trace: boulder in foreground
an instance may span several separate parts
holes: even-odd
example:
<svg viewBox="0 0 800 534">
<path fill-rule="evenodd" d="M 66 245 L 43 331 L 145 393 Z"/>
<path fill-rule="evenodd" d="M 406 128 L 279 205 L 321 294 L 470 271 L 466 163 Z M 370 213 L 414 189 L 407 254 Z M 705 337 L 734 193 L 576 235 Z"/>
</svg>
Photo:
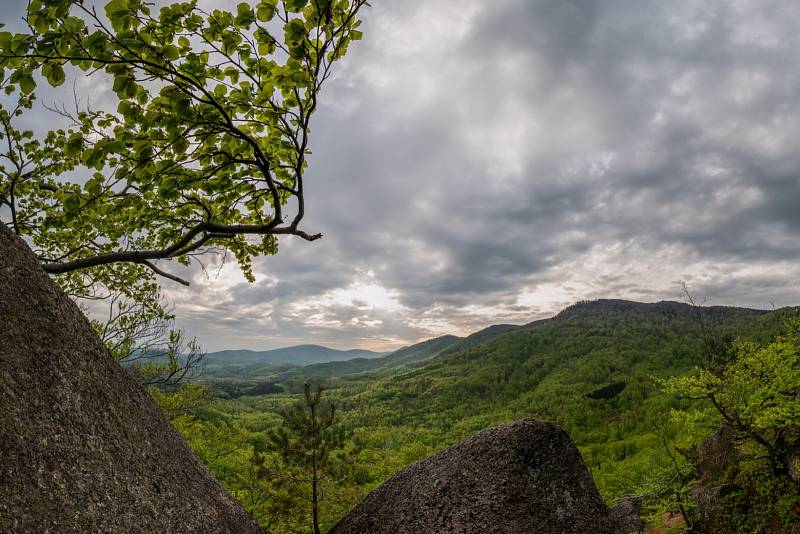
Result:
<svg viewBox="0 0 800 534">
<path fill-rule="evenodd" d="M 373 492 L 332 530 L 331 534 L 473 533 L 604 534 L 629 533 L 630 519 L 612 512 L 603 502 L 577 448 L 565 430 L 551 423 L 528 418 L 482 431 L 461 443 L 401 471 Z"/>
<path fill-rule="evenodd" d="M 59 290 L 44 272 L 27 246 L 0 222 L 0 532 L 61 533 L 258 533 L 263 531 L 210 474 L 171 426 L 149 395 L 113 360 L 77 306 Z"/>
</svg>

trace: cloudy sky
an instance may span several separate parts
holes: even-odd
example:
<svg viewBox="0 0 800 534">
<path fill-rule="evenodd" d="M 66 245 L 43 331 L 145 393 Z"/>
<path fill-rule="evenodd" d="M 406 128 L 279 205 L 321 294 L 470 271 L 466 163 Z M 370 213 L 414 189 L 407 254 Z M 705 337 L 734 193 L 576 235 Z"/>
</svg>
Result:
<svg viewBox="0 0 800 534">
<path fill-rule="evenodd" d="M 550 315 L 576 300 L 604 297 L 644 300 L 680 299 L 680 282 L 709 303 L 763 307 L 800 304 L 800 31 L 800 4 L 792 0 L 711 1 L 613 0 L 375 0 L 364 16 L 365 39 L 354 47 L 325 90 L 313 130 L 313 155 L 308 175 L 306 231 L 324 233 L 322 241 L 282 240 L 280 254 L 256 262 L 257 283 L 246 284 L 234 264 L 194 274 L 191 288 L 165 284 L 167 298 L 174 303 L 180 324 L 210 350 L 226 348 L 262 349 L 308 342 L 338 347 L 388 349 L 444 333 L 464 334 L 498 322 L 522 323 Z"/>
</svg>

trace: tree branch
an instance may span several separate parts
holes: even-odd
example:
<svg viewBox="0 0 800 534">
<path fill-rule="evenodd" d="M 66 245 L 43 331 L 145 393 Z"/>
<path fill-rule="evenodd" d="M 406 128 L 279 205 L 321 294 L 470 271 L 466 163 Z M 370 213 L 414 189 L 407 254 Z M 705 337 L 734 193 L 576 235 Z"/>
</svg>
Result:
<svg viewBox="0 0 800 534">
<path fill-rule="evenodd" d="M 241 234 L 246 235 L 294 235 L 311 242 L 322 237 L 322 234 L 310 234 L 292 227 L 274 227 L 272 223 L 261 225 L 227 225 L 208 221 L 197 224 L 189 230 L 171 246 L 159 249 L 132 251 L 120 251 L 86 257 L 64 262 L 44 263 L 42 267 L 47 272 L 51 274 L 62 274 L 82 269 L 122 262 L 127 262 L 143 264 L 158 274 L 188 286 L 189 282 L 163 271 L 147 260 L 170 259 L 187 254 L 198 249 L 211 239 L 218 238 L 231 238 Z M 192 240 L 200 234 L 204 234 L 197 241 Z"/>
<path fill-rule="evenodd" d="M 140 263 L 147 267 L 157 274 L 161 276 L 169 279 L 179 283 L 185 286 L 190 286 L 190 282 L 175 275 L 167 272 L 161 269 L 150 261 L 145 260 Z"/>
</svg>

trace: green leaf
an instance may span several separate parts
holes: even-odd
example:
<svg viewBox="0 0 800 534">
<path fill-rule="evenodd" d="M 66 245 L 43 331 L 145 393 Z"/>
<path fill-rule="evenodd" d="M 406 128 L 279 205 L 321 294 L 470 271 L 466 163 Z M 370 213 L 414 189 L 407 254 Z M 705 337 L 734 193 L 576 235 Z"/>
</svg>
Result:
<svg viewBox="0 0 800 534">
<path fill-rule="evenodd" d="M 298 13 L 302 11 L 308 3 L 308 0 L 285 0 L 285 4 L 286 8 L 289 12 L 294 12 Z"/>
<path fill-rule="evenodd" d="M 22 34 L 14 35 L 10 43 L 10 52 L 14 55 L 23 55 L 28 53 L 30 46 L 34 39 L 33 36 L 26 35 Z"/>
<path fill-rule="evenodd" d="M 110 21 L 114 30 L 117 31 L 121 31 L 127 28 L 129 24 L 130 10 L 127 0 L 111 0 L 105 7 L 106 15 Z"/>
<path fill-rule="evenodd" d="M 73 193 L 64 198 L 64 210 L 68 215 L 77 213 L 79 211 L 81 202 L 80 195 L 77 193 Z"/>
<path fill-rule="evenodd" d="M 46 63 L 42 68 L 42 73 L 53 87 L 57 87 L 63 84 L 65 80 L 65 74 L 63 68 L 57 63 Z"/>
<path fill-rule="evenodd" d="M 178 48 L 173 45 L 166 45 L 162 50 L 162 52 L 167 59 L 171 61 L 176 61 L 180 56 L 180 52 Z"/>
<path fill-rule="evenodd" d="M 174 151 L 179 154 L 185 154 L 189 147 L 189 143 L 183 136 L 174 142 L 173 147 Z"/>
<path fill-rule="evenodd" d="M 177 182 L 174 177 L 170 176 L 165 179 L 161 184 L 158 191 L 159 196 L 163 198 L 167 198 L 174 194 L 177 188 Z"/>
<path fill-rule="evenodd" d="M 237 15 L 234 21 L 235 25 L 240 28 L 247 28 L 256 20 L 256 16 L 253 12 L 252 8 L 246 3 L 240 3 L 237 7 Z"/>
<path fill-rule="evenodd" d="M 84 189 L 89 195 L 94 197 L 99 196 L 102 192 L 102 182 L 94 177 L 84 185 Z"/>
<path fill-rule="evenodd" d="M 304 23 L 301 19 L 297 19 L 297 18 L 292 20 L 284 26 L 284 30 L 287 42 L 288 43 L 296 43 L 302 40 L 308 34 Z"/>
<path fill-rule="evenodd" d="M 274 18 L 276 12 L 276 8 L 277 0 L 263 0 L 256 6 L 256 13 L 257 19 L 261 22 L 268 22 Z"/>
<path fill-rule="evenodd" d="M 82 158 L 82 163 L 86 166 L 90 168 L 94 167 L 98 170 L 103 168 L 105 156 L 105 153 L 102 149 L 94 148 L 92 149 L 88 149 L 83 153 Z"/>
<path fill-rule="evenodd" d="M 13 38 L 13 34 L 9 32 L 0 32 L 0 50 L 4 50 L 8 49 L 11 43 Z"/>
<path fill-rule="evenodd" d="M 36 83 L 33 77 L 29 74 L 25 74 L 20 77 L 19 81 L 19 85 L 21 90 L 23 94 L 30 94 L 34 91 L 36 87 Z"/>
<path fill-rule="evenodd" d="M 127 73 L 115 76 L 113 87 L 113 91 L 119 94 L 126 92 L 128 87 L 133 81 Z"/>
<path fill-rule="evenodd" d="M 125 100 L 121 100 L 118 105 L 117 110 L 118 113 L 124 116 L 130 114 L 132 110 L 133 106 L 129 101 Z"/>
<path fill-rule="evenodd" d="M 69 138 L 65 148 L 66 154 L 69 157 L 73 157 L 79 155 L 83 147 L 83 135 L 76 133 Z"/>
</svg>

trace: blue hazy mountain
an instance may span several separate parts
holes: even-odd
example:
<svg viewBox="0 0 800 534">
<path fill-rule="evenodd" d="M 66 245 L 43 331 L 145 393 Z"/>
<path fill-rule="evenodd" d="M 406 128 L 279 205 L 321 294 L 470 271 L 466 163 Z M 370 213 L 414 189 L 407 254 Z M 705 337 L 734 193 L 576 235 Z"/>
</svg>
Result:
<svg viewBox="0 0 800 534">
<path fill-rule="evenodd" d="M 208 353 L 204 359 L 204 364 L 212 366 L 248 366 L 264 364 L 283 365 L 296 365 L 301 366 L 313 364 L 349 360 L 357 358 L 378 358 L 387 354 L 362 349 L 340 350 L 322 346 L 307 344 L 264 351 L 242 350 L 226 350 Z"/>
</svg>

